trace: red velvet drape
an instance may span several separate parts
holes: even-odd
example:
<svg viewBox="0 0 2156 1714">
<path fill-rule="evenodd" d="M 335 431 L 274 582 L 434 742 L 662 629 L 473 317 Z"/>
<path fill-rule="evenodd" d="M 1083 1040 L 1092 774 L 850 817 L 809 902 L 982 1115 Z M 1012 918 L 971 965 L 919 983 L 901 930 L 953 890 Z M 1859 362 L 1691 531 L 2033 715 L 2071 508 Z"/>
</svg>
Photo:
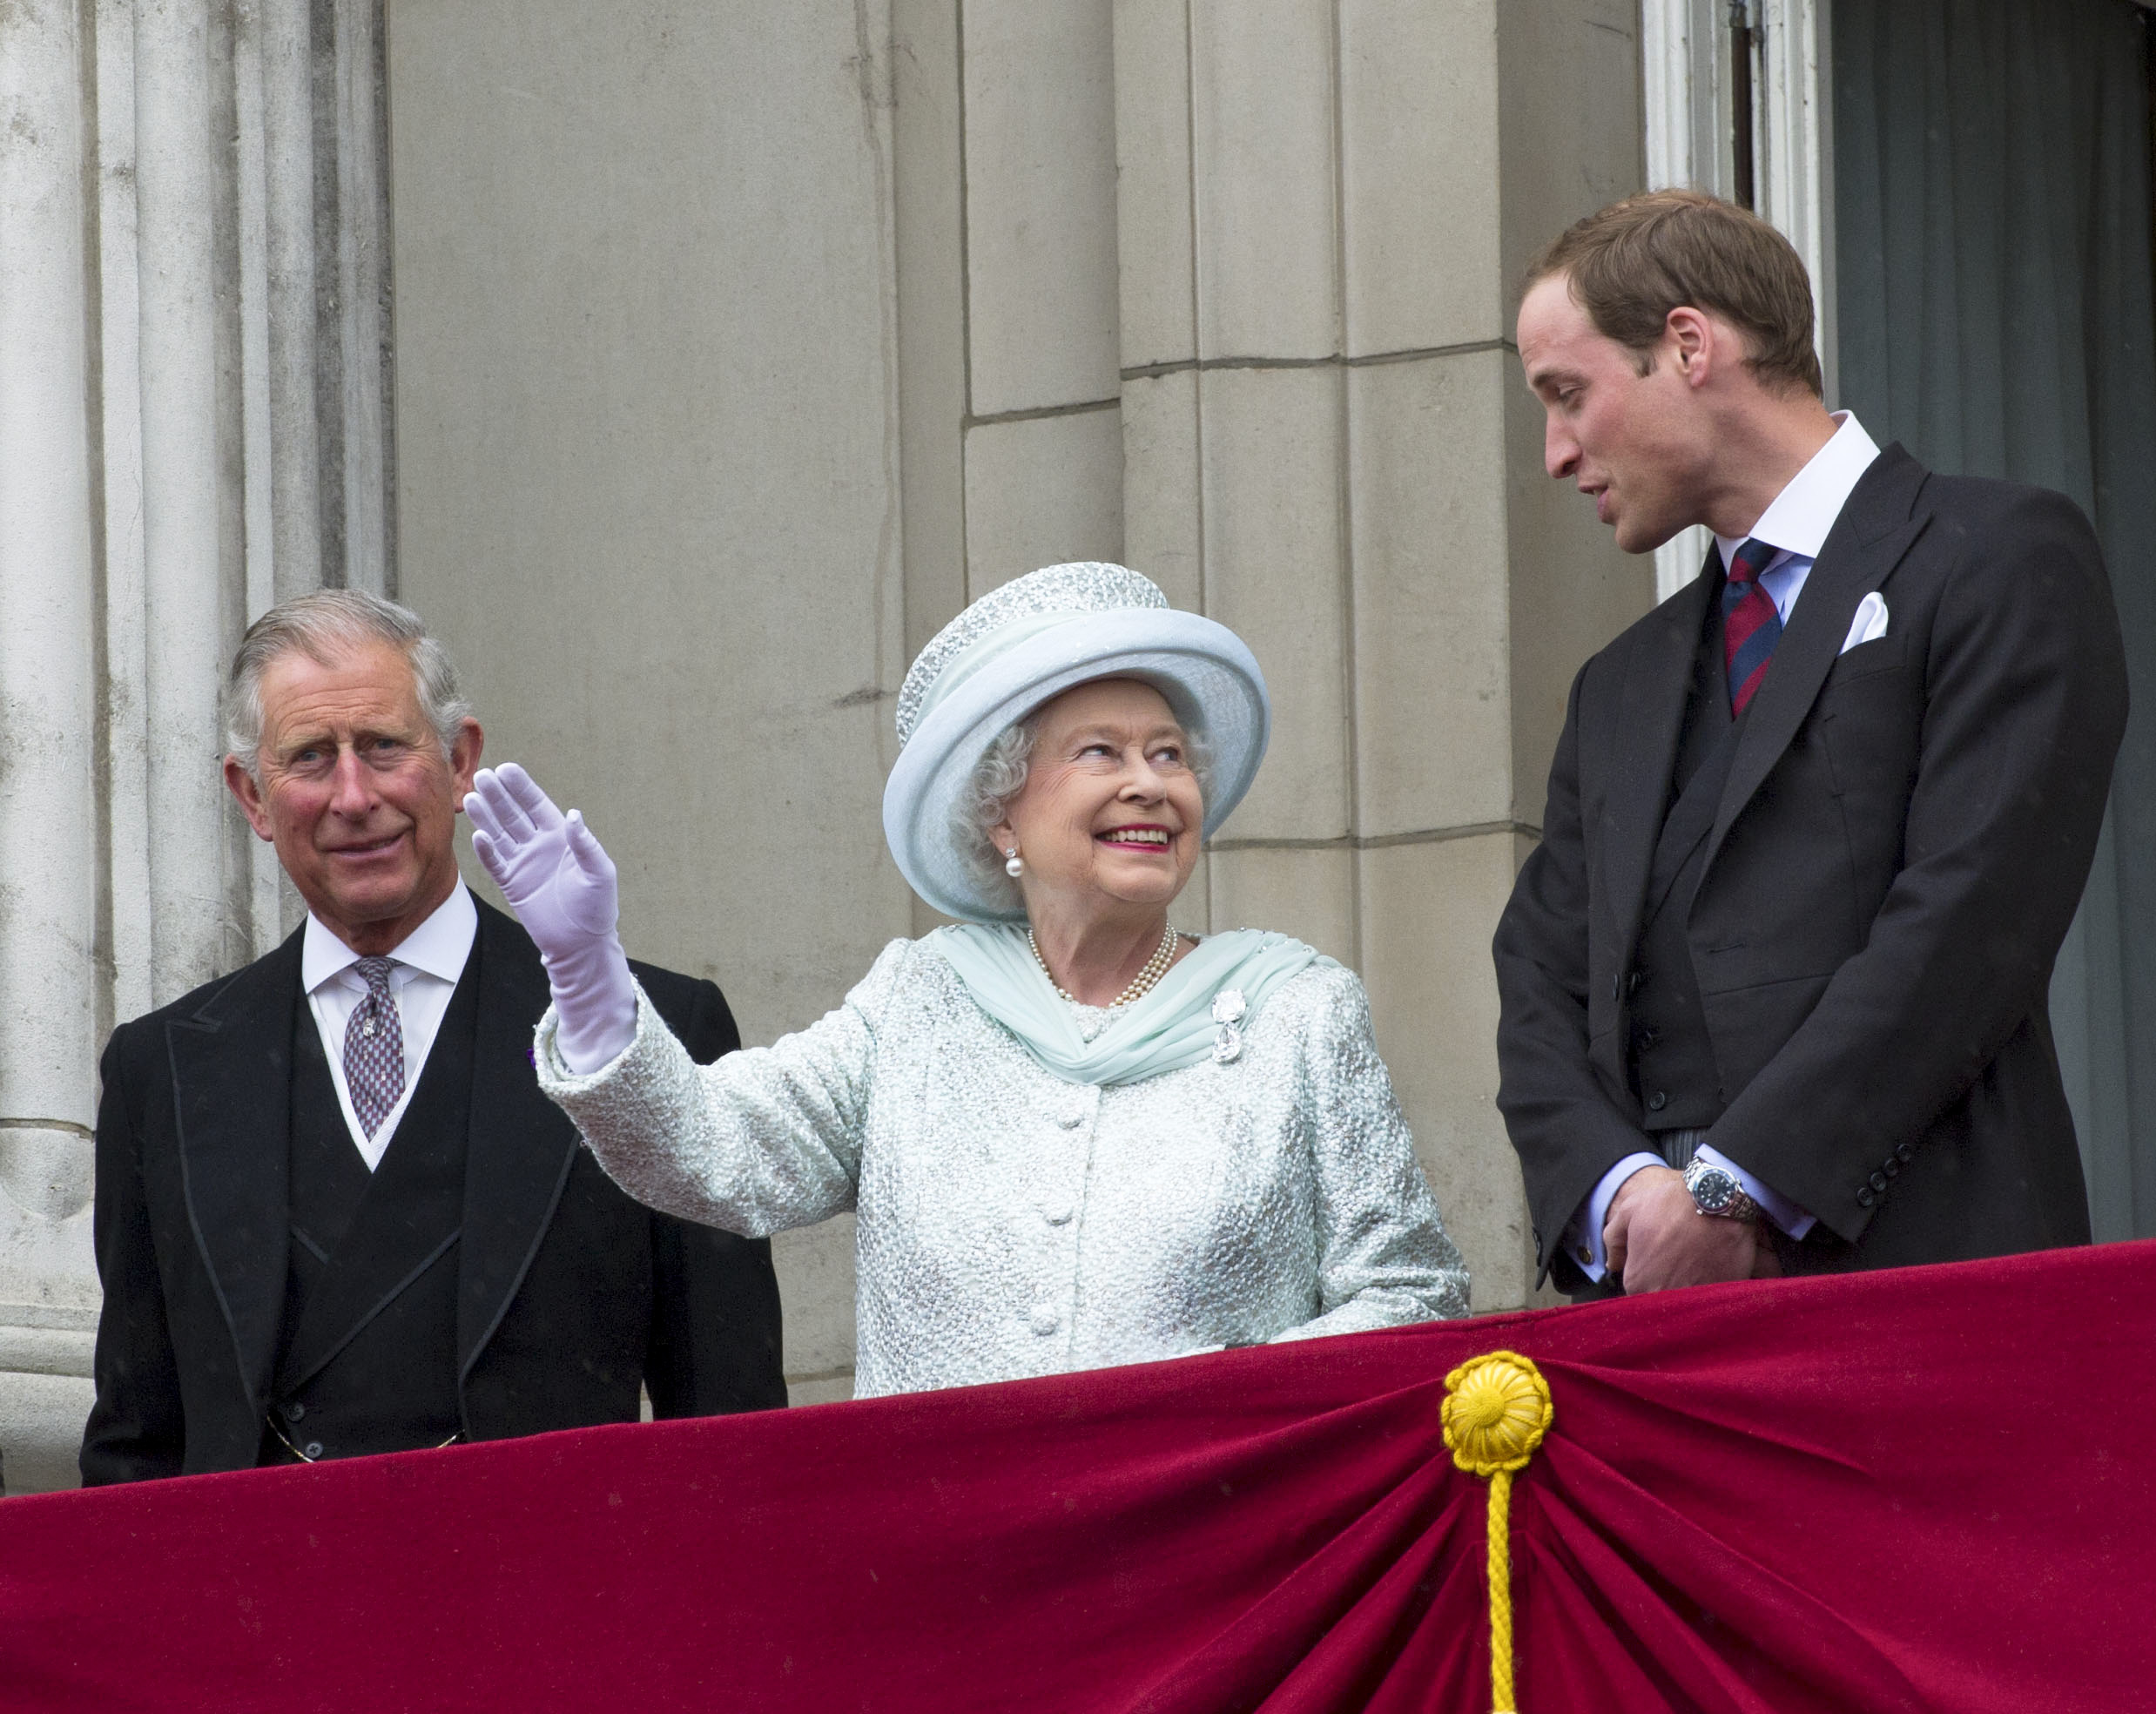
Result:
<svg viewBox="0 0 2156 1714">
<path fill-rule="evenodd" d="M 2120 1711 L 2156 1707 L 2156 1243 L 1848 1278 L 1733 1286 L 1244 1352 L 1112 1372 L 751 1417 L 603 1429 L 441 1452 L 0 1501 L 0 1709 L 509 1710 L 1059 1711 L 1471 1711 L 1488 1709 L 1482 1485 L 1452 1469 L 1439 1434 L 1443 1375 L 1465 1357 L 1506 1346 L 1534 1357 L 1554 1393 L 1555 1426 L 1513 1495 L 1519 1704 L 1524 1711 Z"/>
</svg>

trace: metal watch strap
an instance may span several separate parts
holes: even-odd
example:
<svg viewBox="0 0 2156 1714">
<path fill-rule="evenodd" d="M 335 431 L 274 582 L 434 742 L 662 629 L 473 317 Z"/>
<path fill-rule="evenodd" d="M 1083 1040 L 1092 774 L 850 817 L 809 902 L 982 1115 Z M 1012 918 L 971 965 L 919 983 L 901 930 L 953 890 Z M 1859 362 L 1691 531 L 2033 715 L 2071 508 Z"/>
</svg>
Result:
<svg viewBox="0 0 2156 1714">
<path fill-rule="evenodd" d="M 1685 1171 L 1686 1187 L 1694 1198 L 1697 1211 L 1708 1217 L 1756 1221 L 1763 1218 L 1763 1211 L 1757 1200 L 1749 1194 L 1727 1169 L 1700 1160 L 1696 1157 Z M 1694 1180 L 1712 1171 L 1729 1178 L 1735 1186 L 1734 1194 L 1728 1206 L 1713 1210 L 1700 1202 Z"/>
</svg>

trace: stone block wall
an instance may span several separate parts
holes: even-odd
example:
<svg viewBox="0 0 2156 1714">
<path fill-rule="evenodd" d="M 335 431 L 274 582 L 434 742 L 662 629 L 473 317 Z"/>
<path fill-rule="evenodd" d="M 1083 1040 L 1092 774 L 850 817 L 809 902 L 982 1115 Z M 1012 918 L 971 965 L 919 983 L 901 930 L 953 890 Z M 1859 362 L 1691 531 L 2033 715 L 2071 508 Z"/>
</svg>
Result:
<svg viewBox="0 0 2156 1714">
<path fill-rule="evenodd" d="M 276 596 L 328 579 L 390 589 L 423 612 L 463 665 L 495 759 L 519 759 L 602 831 L 621 866 L 630 951 L 721 982 L 753 1043 L 808 1022 L 839 999 L 887 939 L 932 927 L 883 853 L 878 813 L 894 693 L 914 651 L 970 597 L 1043 563 L 1119 558 L 1249 638 L 1277 698 L 1275 750 L 1180 908 L 1192 928 L 1257 923 L 1298 934 L 1363 972 L 1403 1102 L 1486 1310 L 1532 1297 L 1519 1178 L 1496 1113 L 1489 932 L 1540 813 L 1542 777 L 1577 663 L 1651 599 L 1651 568 L 1616 555 L 1577 498 L 1541 475 L 1540 420 L 1509 345 L 1513 283 L 1528 254 L 1566 220 L 1641 183 L 1638 14 L 1628 0 L 814 0 L 779 10 L 668 0 L 338 0 L 226 10 L 194 0 L 28 3 L 0 37 L 0 97 L 57 141 L 0 172 L 0 367 L 83 455 L 33 485 L 0 455 L 0 704 L 12 729 L 56 731 L 53 766 L 0 774 L 0 1007 L 46 1029 L 35 1055 L 0 1040 L 0 1444 L 13 1487 L 67 1480 L 95 1304 L 84 1206 L 96 1044 L 106 1028 L 273 942 L 292 905 L 215 796 L 214 672 L 241 625 Z M 845 1397 L 852 1380 L 852 1231 L 844 1219 L 778 1241 L 794 1397 Z M 31 668 L 58 658 L 77 673 L 23 701 Z M 42 841 L 77 884 L 15 865 Z M 58 969 L 59 1001 L 22 985 Z"/>
</svg>

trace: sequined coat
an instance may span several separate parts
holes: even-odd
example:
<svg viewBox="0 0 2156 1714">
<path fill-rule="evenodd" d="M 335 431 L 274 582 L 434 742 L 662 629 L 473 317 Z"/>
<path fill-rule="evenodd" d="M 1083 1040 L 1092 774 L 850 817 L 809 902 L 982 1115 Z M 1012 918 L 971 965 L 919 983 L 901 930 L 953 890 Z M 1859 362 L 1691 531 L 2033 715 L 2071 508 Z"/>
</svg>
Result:
<svg viewBox="0 0 2156 1714">
<path fill-rule="evenodd" d="M 539 1029 L 540 1077 L 623 1188 L 652 1207 L 747 1235 L 764 1235 L 857 1210 L 858 1394 L 867 1396 L 1143 1361 L 1232 1344 L 1378 1328 L 1467 1312 L 1467 1273 L 1442 1225 L 1373 1039 L 1363 985 L 1351 972 L 1322 960 L 1279 988 L 1246 1031 L 1242 1055 L 1107 1089 L 1061 1081 L 976 1004 L 948 962 L 922 941 L 894 941 L 840 1007 L 805 1030 L 697 1068 L 640 996 L 637 1038 L 614 1063 L 587 1076 L 570 1074 L 553 1049 L 551 1012 Z M 1098 1029 L 1107 1013 L 1080 1008 L 1081 1029 Z"/>
</svg>

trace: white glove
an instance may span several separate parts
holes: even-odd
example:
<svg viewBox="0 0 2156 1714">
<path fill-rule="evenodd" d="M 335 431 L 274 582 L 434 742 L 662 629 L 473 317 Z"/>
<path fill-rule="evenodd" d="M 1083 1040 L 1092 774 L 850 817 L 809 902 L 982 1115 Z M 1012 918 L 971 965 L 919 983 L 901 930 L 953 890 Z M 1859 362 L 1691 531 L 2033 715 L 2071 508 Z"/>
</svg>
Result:
<svg viewBox="0 0 2156 1714">
<path fill-rule="evenodd" d="M 556 1046 L 564 1064 L 578 1074 L 598 1070 L 618 1056 L 636 1037 L 637 1004 L 634 981 L 616 933 L 617 884 L 616 867 L 574 809 L 566 817 L 524 770 L 514 763 L 479 771 L 463 806 L 473 822 L 475 851 L 542 953 L 558 1015 Z"/>
</svg>

